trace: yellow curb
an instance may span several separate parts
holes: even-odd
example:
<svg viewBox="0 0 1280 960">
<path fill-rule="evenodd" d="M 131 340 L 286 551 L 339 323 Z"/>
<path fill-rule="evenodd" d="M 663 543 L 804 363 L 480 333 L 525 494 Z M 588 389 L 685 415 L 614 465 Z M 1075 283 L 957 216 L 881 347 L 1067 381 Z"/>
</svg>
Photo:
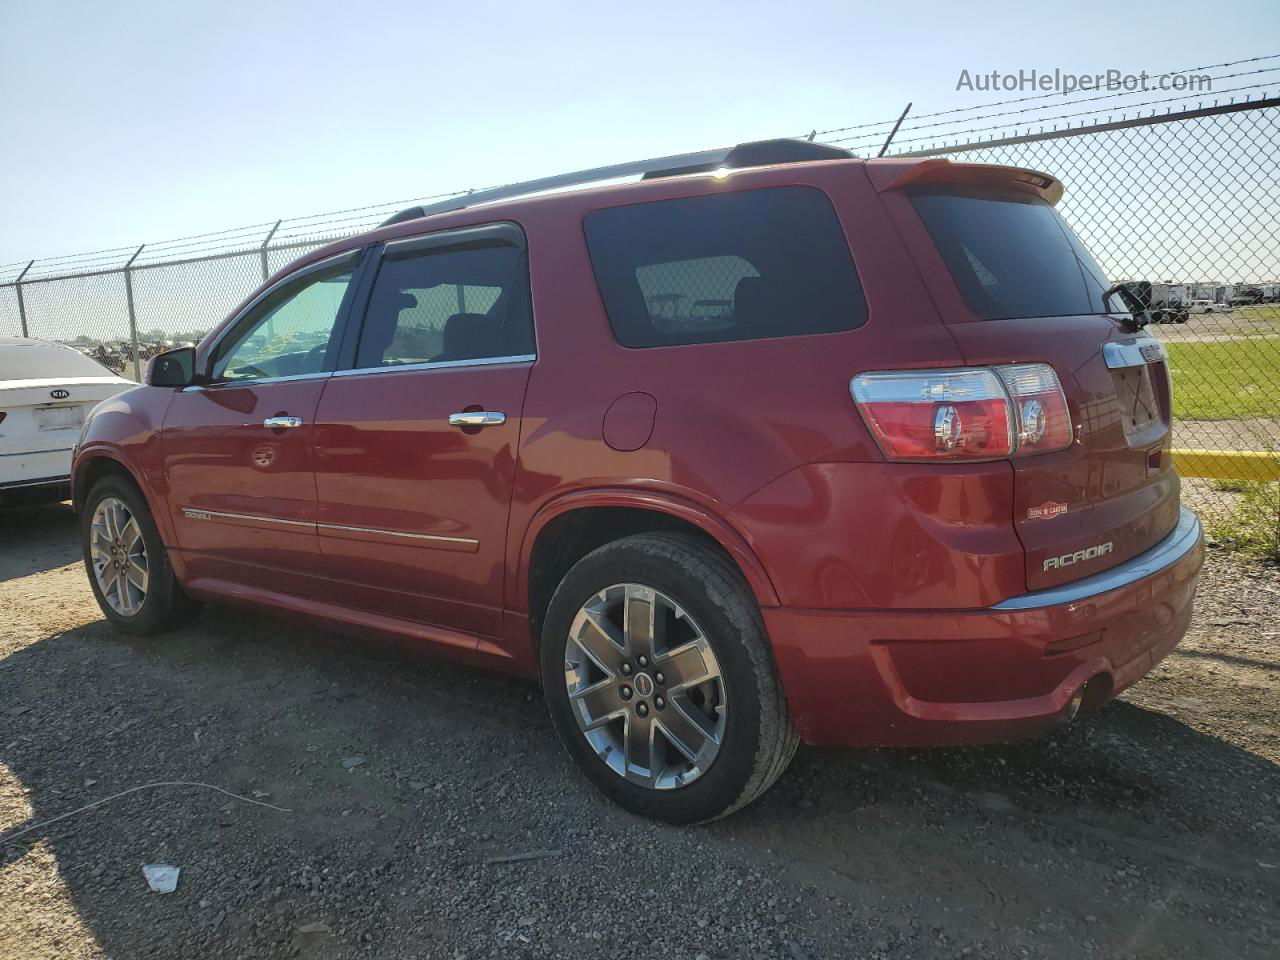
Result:
<svg viewBox="0 0 1280 960">
<path fill-rule="evenodd" d="M 1270 481 L 1280 480 L 1280 453 L 1244 451 L 1191 449 L 1172 449 L 1171 453 L 1178 472 L 1183 476 L 1231 480 L 1247 480 Z"/>
</svg>

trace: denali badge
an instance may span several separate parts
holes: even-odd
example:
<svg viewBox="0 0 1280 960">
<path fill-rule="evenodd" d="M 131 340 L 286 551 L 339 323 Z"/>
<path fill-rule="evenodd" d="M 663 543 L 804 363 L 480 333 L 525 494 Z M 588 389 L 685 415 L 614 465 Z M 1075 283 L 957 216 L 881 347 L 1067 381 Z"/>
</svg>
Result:
<svg viewBox="0 0 1280 960">
<path fill-rule="evenodd" d="M 1073 565 L 1080 562 L 1094 559 L 1112 552 L 1113 542 L 1107 542 L 1098 544 L 1076 552 L 1046 559 L 1043 564 L 1043 570 L 1047 571 Z"/>
<path fill-rule="evenodd" d="M 51 398 L 59 400 L 69 398 L 70 395 L 68 390 L 59 388 L 51 390 L 50 393 Z"/>
<path fill-rule="evenodd" d="M 1068 505 L 1065 503 L 1060 503 L 1049 501 L 1039 506 L 1028 508 L 1027 513 L 1027 519 L 1047 519 L 1055 517 L 1068 511 Z"/>
</svg>

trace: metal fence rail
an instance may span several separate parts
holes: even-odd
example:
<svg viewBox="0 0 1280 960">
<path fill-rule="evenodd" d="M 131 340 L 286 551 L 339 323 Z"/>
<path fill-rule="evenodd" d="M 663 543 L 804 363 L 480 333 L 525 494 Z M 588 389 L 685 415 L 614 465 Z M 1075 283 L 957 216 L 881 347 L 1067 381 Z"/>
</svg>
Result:
<svg viewBox="0 0 1280 960">
<path fill-rule="evenodd" d="M 828 131 L 809 138 L 846 145 L 857 154 L 875 156 L 893 129 L 888 155 L 931 156 L 1035 168 L 1058 176 L 1066 190 L 1058 209 L 1077 230 L 1113 281 L 1149 282 L 1153 305 L 1163 317 L 1183 320 L 1150 327 L 1169 347 L 1175 394 L 1175 439 L 1187 499 L 1209 518 L 1219 539 L 1262 553 L 1280 554 L 1280 317 L 1280 98 L 1189 106 L 1158 100 L 1134 117 L 1100 117 L 1097 96 L 1074 101 L 1089 106 L 1079 113 L 1062 112 L 1066 104 L 1025 97 L 988 116 L 947 117 L 966 109 Z M 306 217 L 279 220 L 152 244 L 0 266 L 0 332 L 69 341 L 137 379 L 146 357 L 174 341 L 196 341 L 271 273 L 320 244 L 371 228 L 406 206 L 461 195 L 459 191 Z M 1258 96 L 1256 84 L 1240 88 L 1241 96 Z"/>
</svg>

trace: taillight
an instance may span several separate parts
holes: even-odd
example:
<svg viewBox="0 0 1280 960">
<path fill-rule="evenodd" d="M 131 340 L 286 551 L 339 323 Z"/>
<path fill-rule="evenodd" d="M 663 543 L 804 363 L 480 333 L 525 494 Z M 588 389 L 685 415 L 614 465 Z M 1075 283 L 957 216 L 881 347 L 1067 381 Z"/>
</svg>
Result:
<svg viewBox="0 0 1280 960">
<path fill-rule="evenodd" d="M 1066 398 L 1054 369 L 1046 364 L 1035 363 L 1004 366 L 994 368 L 1003 381 L 1012 399 L 1015 410 L 1017 429 L 1016 454 L 1027 455 L 1051 452 L 1067 448 L 1071 445 L 1073 434 Z"/>
<path fill-rule="evenodd" d="M 884 454 L 891 460 L 986 460 L 1049 452 L 1067 447 L 1074 439 L 1065 395 L 1053 369 L 1046 364 L 1023 364 L 999 367 L 864 373 L 851 379 L 851 394 Z"/>
</svg>

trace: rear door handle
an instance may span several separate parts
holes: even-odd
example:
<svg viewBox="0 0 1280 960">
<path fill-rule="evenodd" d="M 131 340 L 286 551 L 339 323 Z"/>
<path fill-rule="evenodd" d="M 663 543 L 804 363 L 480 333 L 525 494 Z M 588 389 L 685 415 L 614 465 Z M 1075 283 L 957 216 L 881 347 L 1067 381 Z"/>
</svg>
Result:
<svg viewBox="0 0 1280 960">
<path fill-rule="evenodd" d="M 301 417 L 287 416 L 275 416 L 266 418 L 263 422 L 264 427 L 270 429 L 275 429 L 296 428 L 303 425 L 303 421 Z"/>
<path fill-rule="evenodd" d="M 506 420 L 506 413 L 494 411 L 467 411 L 450 414 L 448 418 L 448 423 L 453 426 L 464 427 L 480 427 L 502 425 Z"/>
</svg>

